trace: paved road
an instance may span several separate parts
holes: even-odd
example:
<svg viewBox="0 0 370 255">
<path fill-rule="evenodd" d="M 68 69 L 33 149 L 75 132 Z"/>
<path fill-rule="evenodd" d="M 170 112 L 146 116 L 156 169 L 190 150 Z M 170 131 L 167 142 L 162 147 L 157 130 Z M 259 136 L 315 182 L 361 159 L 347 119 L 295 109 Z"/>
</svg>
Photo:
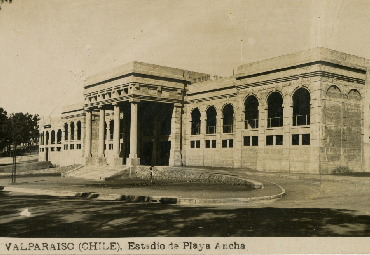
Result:
<svg viewBox="0 0 370 255">
<path fill-rule="evenodd" d="M 370 226 L 370 216 L 369 187 L 365 184 L 355 184 L 328 182 L 308 181 L 287 179 L 276 176 L 260 177 L 283 185 L 288 195 L 282 199 L 272 202 L 261 202 L 243 207 L 228 206 L 196 207 L 172 205 L 150 204 L 128 204 L 120 202 L 110 202 L 87 200 L 76 198 L 63 199 L 54 197 L 2 195 L 0 199 L 0 228 L 2 237 L 122 237 L 177 236 L 181 237 L 192 236 L 299 236 L 307 237 L 312 236 L 369 236 Z M 30 217 L 20 216 L 20 212 L 26 208 L 32 213 Z"/>
</svg>

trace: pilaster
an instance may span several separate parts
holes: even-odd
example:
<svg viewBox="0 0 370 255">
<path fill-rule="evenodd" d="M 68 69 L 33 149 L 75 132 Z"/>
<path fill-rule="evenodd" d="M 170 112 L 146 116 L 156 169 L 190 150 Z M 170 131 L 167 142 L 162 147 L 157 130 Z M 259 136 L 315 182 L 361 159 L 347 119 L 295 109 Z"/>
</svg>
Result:
<svg viewBox="0 0 370 255">
<path fill-rule="evenodd" d="M 180 136 L 181 128 L 181 116 L 182 108 L 181 104 L 175 104 L 173 110 L 171 121 L 171 147 L 169 163 L 170 166 L 181 166 L 181 139 L 180 141 L 181 134 Z M 201 122 L 201 128 L 205 130 L 206 129 L 202 126 L 206 126 L 205 122 Z M 205 113 L 202 113 L 201 116 L 205 116 Z M 205 132 L 202 131 L 203 135 Z"/>
</svg>

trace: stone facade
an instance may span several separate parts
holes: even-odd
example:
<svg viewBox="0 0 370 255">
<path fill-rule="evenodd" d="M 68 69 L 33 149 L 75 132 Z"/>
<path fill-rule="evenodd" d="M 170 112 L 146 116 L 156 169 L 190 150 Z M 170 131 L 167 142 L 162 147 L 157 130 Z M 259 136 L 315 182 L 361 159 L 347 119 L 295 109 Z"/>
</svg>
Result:
<svg viewBox="0 0 370 255">
<path fill-rule="evenodd" d="M 63 111 L 61 119 L 40 124 L 41 134 L 61 129 L 65 133 L 65 126 L 71 132 L 71 124 L 81 127 L 80 140 L 70 138 L 61 142 L 60 161 L 56 160 L 57 156 L 49 153 L 48 157 L 62 165 L 73 160 L 89 165 L 139 165 L 206 166 L 240 168 L 248 168 L 260 171 L 274 171 L 304 173 L 330 173 L 337 168 L 345 168 L 354 171 L 369 171 L 369 91 L 369 60 L 324 48 L 318 48 L 239 66 L 236 75 L 225 78 L 211 79 L 210 75 L 172 68 L 135 62 L 89 77 L 84 86 L 84 106 L 67 108 Z M 52 145 L 40 144 L 40 160 L 46 160 L 46 150 Z M 80 150 L 71 152 L 71 144 L 80 144 Z"/>
</svg>

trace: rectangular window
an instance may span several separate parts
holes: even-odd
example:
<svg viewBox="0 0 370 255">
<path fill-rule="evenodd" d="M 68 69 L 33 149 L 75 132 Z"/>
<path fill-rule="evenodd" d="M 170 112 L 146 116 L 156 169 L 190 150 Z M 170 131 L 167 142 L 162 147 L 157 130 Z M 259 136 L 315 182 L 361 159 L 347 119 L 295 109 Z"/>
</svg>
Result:
<svg viewBox="0 0 370 255">
<path fill-rule="evenodd" d="M 51 151 L 54 151 L 55 150 L 54 147 L 51 147 Z"/>
<path fill-rule="evenodd" d="M 74 144 L 70 144 L 70 150 L 74 150 Z"/>
<path fill-rule="evenodd" d="M 292 145 L 299 145 L 299 134 L 293 134 L 292 137 Z"/>
<path fill-rule="evenodd" d="M 310 145 L 310 134 L 302 134 L 302 145 Z"/>
<path fill-rule="evenodd" d="M 57 147 L 57 151 L 61 151 L 61 147 Z"/>
<path fill-rule="evenodd" d="M 42 152 L 42 148 L 40 148 L 40 152 Z"/>
<path fill-rule="evenodd" d="M 250 136 L 244 136 L 244 146 L 250 146 Z"/>
<path fill-rule="evenodd" d="M 229 148 L 233 148 L 233 139 L 229 139 Z"/>
<path fill-rule="evenodd" d="M 266 145 L 273 145 L 273 135 L 269 135 L 267 136 L 266 137 Z"/>
<path fill-rule="evenodd" d="M 68 150 L 68 144 L 65 144 L 64 146 L 64 150 Z"/>
<path fill-rule="evenodd" d="M 210 148 L 210 140 L 205 140 L 205 146 L 206 148 Z"/>
<path fill-rule="evenodd" d="M 283 145 L 283 135 L 276 135 L 276 145 Z"/>
<path fill-rule="evenodd" d="M 252 136 L 252 146 L 258 146 L 258 136 Z"/>
<path fill-rule="evenodd" d="M 81 149 L 81 144 L 77 144 L 76 147 L 77 149 Z"/>
<path fill-rule="evenodd" d="M 196 143 L 196 148 L 200 148 L 200 140 L 197 140 Z"/>
<path fill-rule="evenodd" d="M 212 148 L 216 148 L 216 140 L 212 140 Z"/>
<path fill-rule="evenodd" d="M 227 140 L 222 140 L 222 148 L 227 148 Z"/>
<path fill-rule="evenodd" d="M 190 144 L 191 144 L 191 148 L 195 148 L 195 141 L 191 141 Z"/>
<path fill-rule="evenodd" d="M 109 150 L 113 150 L 113 144 L 109 144 Z"/>
</svg>

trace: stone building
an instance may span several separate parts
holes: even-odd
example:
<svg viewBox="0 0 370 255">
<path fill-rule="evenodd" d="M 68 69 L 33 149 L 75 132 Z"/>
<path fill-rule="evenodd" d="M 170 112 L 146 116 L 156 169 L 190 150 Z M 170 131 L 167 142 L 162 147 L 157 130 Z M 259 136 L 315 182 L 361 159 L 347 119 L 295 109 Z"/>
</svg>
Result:
<svg viewBox="0 0 370 255">
<path fill-rule="evenodd" d="M 98 166 L 111 165 L 134 166 L 138 165 L 201 166 L 248 168 L 260 171 L 272 171 L 310 173 L 330 173 L 340 167 L 354 171 L 369 171 L 369 95 L 368 88 L 370 81 L 368 72 L 370 63 L 367 59 L 323 48 L 317 48 L 239 66 L 235 75 L 227 78 L 216 78 L 206 74 L 138 62 L 133 62 L 98 74 L 88 78 L 84 85 L 84 103 L 65 107 L 60 118 L 47 120 L 40 124 L 40 160 L 50 160 L 57 165 L 67 165 L 75 163 Z"/>
</svg>

